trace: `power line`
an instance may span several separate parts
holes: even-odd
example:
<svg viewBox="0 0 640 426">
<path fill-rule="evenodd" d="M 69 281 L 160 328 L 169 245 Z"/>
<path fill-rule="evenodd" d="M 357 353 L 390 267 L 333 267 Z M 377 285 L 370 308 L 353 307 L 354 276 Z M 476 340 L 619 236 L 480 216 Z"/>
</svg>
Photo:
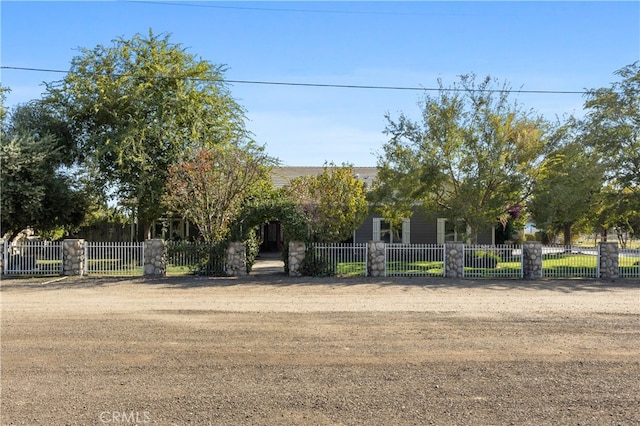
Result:
<svg viewBox="0 0 640 426">
<path fill-rule="evenodd" d="M 422 16 L 483 16 L 481 15 L 466 13 L 437 13 L 415 12 L 379 11 L 349 10 L 333 10 L 289 8 L 259 7 L 211 4 L 180 2 L 163 1 L 141 0 L 124 0 L 125 3 L 134 3 L 154 5 L 205 8 L 237 10 L 276 12 L 310 13 L 327 14 L 339 14 L 362 15 L 375 15 Z"/>
<path fill-rule="evenodd" d="M 350 89 L 387 90 L 418 91 L 438 91 L 459 92 L 470 91 L 492 93 L 504 91 L 500 89 L 473 89 L 469 90 L 462 88 L 444 88 L 422 87 L 400 86 L 359 85 L 334 84 L 326 83 L 305 83 L 287 82 L 248 80 L 219 79 L 219 81 L 232 84 L 274 85 L 279 86 L 306 87 L 327 88 Z M 549 90 L 505 90 L 511 93 L 536 94 L 567 94 L 572 95 L 579 94 L 584 95 L 590 92 L 585 91 L 571 91 Z M 37 72 L 62 73 L 68 73 L 69 71 L 53 69 L 25 67 L 4 66 L 0 66 L 0 69 Z M 203 79 L 193 79 L 195 80 L 204 81 Z M 116 76 L 125 76 L 123 74 Z M 160 78 L 168 78 L 166 77 L 157 77 Z"/>
</svg>

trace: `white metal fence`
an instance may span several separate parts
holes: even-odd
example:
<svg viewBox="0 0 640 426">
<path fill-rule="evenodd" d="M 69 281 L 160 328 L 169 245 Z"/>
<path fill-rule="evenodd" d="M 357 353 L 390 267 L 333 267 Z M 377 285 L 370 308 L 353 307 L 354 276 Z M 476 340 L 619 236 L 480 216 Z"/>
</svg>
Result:
<svg viewBox="0 0 640 426">
<path fill-rule="evenodd" d="M 337 276 L 367 276 L 367 255 L 368 249 L 366 243 L 347 244 L 337 243 L 332 244 L 310 243 L 307 249 L 303 266 L 303 272 L 312 273 L 312 275 Z"/>
<path fill-rule="evenodd" d="M 485 277 L 508 278 L 522 278 L 523 274 L 522 249 L 522 245 L 464 245 L 464 277 L 470 277 L 481 278 Z"/>
<path fill-rule="evenodd" d="M 1 243 L 1 271 L 3 275 L 59 275 L 63 273 L 63 253 L 62 242 L 30 241 L 21 243 Z M 366 276 L 368 267 L 368 244 L 309 244 L 305 263 L 311 275 Z M 86 242 L 84 271 L 88 274 L 99 275 L 142 275 L 144 256 L 144 242 L 124 243 Z M 444 276 L 445 245 L 413 244 L 387 244 L 385 248 L 385 276 Z M 483 246 L 464 245 L 464 277 L 519 278 L 523 276 L 522 247 L 518 245 Z M 546 278 L 600 278 L 599 263 L 599 247 L 587 247 L 543 246 L 542 276 Z M 167 274 L 224 274 L 224 249 L 200 243 L 166 242 Z M 618 249 L 618 270 L 620 278 L 640 278 L 640 249 Z"/>
<path fill-rule="evenodd" d="M 143 264 L 144 260 L 144 242 L 128 242 L 124 243 L 112 242 L 85 242 L 85 273 L 90 274 L 131 276 L 136 275 L 142 275 Z"/>
<path fill-rule="evenodd" d="M 63 271 L 63 265 L 62 261 L 63 255 L 61 242 L 38 241 L 29 241 L 9 244 L 6 240 L 2 245 L 2 273 L 6 275 L 60 275 Z"/>
<path fill-rule="evenodd" d="M 444 264 L 444 245 L 422 244 L 385 244 L 385 276 L 444 276 L 445 271 Z"/>
<path fill-rule="evenodd" d="M 619 274 L 621 278 L 640 278 L 640 248 L 635 250 L 629 249 L 620 249 L 618 255 L 618 262 Z"/>
<path fill-rule="evenodd" d="M 225 261 L 226 245 L 213 245 L 209 243 L 201 242 L 175 241 L 167 241 L 165 245 L 166 250 L 167 274 L 172 275 L 184 275 L 188 274 L 201 275 L 224 275 L 226 266 Z"/>
<path fill-rule="evenodd" d="M 543 277 L 558 278 L 572 277 L 581 278 L 599 278 L 599 247 L 559 246 L 543 246 L 543 256 L 542 269 Z"/>
</svg>

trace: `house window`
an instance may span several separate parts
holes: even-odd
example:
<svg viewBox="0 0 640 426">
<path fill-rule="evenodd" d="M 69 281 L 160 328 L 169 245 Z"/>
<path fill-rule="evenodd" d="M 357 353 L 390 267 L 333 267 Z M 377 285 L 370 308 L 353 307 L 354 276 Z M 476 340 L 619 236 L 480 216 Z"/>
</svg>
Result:
<svg viewBox="0 0 640 426">
<path fill-rule="evenodd" d="M 462 220 L 455 221 L 444 218 L 437 218 L 437 244 L 443 244 L 446 242 L 453 242 L 462 241 L 464 234 L 463 230 L 467 230 L 467 227 Z"/>
<path fill-rule="evenodd" d="M 403 219 L 402 227 L 393 227 L 390 221 L 382 218 L 373 218 L 373 241 L 381 241 L 385 243 L 397 243 L 410 244 L 410 219 Z"/>
</svg>

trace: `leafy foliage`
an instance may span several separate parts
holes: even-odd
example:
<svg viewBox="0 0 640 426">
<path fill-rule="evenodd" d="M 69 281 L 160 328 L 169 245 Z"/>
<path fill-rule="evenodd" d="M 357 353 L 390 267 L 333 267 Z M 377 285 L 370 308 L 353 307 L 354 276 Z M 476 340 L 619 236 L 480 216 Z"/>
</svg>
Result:
<svg viewBox="0 0 640 426">
<path fill-rule="evenodd" d="M 292 200 L 306 218 L 309 226 L 307 240 L 318 242 L 340 242 L 348 238 L 355 229 L 362 223 L 367 212 L 368 207 L 363 183 L 354 176 L 353 168 L 348 165 L 337 166 L 333 163 L 324 166 L 323 172 L 316 176 L 302 176 L 294 179 L 284 188 L 285 196 Z"/>
<path fill-rule="evenodd" d="M 496 81 L 488 77 L 477 83 L 474 75 L 461 76 L 460 84 L 446 89 L 440 81 L 440 89 L 437 96 L 426 95 L 422 110 L 422 123 L 414 122 L 402 114 L 395 122 L 388 115 L 386 133 L 390 137 L 378 159 L 378 179 L 372 197 L 377 209 L 384 217 L 396 222 L 405 217 L 410 217 L 417 202 L 424 207 L 425 212 L 437 213 L 451 220 L 463 220 L 471 230 L 470 238 L 475 240 L 478 229 L 493 226 L 508 209 L 526 199 L 538 174 L 542 169 L 542 154 L 546 148 L 546 124 L 539 118 L 533 118 L 516 104 L 509 101 L 510 89 L 505 85 L 495 89 Z"/>
<path fill-rule="evenodd" d="M 69 124 L 69 129 L 84 159 L 93 171 L 92 178 L 99 188 L 115 190 L 118 200 L 133 201 L 137 206 L 137 215 L 148 237 L 151 223 L 159 218 L 162 212 L 161 200 L 164 193 L 169 168 L 199 148 L 242 140 L 247 136 L 244 126 L 244 112 L 232 98 L 223 81 L 224 67 L 215 66 L 188 53 L 180 45 L 171 43 L 168 35 L 156 36 L 150 31 L 147 38 L 138 34 L 129 40 L 120 38 L 113 41 L 113 46 L 100 45 L 92 49 L 81 49 L 81 54 L 73 58 L 70 71 L 62 81 L 47 85 L 47 100 Z"/>
<path fill-rule="evenodd" d="M 297 240 L 301 241 L 306 239 L 309 231 L 307 220 L 303 214 L 292 201 L 284 197 L 280 191 L 275 191 L 270 193 L 266 192 L 257 197 L 247 201 L 238 219 L 232 229 L 231 238 L 235 240 L 244 240 L 248 234 L 252 234 L 258 226 L 276 220 L 282 223 L 284 238 L 287 241 Z"/>
<path fill-rule="evenodd" d="M 585 105 L 588 112 L 585 122 L 585 143 L 600 153 L 602 162 L 607 168 L 609 181 L 611 185 L 620 189 L 628 188 L 636 192 L 640 191 L 640 61 L 618 70 L 615 74 L 622 78 L 620 82 L 613 83 L 611 87 L 598 89 L 589 91 Z"/>
<path fill-rule="evenodd" d="M 37 141 L 27 136 L 15 135 L 8 137 L 3 137 L 0 143 L 0 180 L 2 184 L 2 196 L 0 202 L 0 215 L 1 235 L 9 234 L 8 239 L 12 239 L 21 231 L 29 227 L 40 233 L 53 233 L 60 228 L 77 226 L 82 222 L 88 203 L 84 193 L 75 188 L 73 180 L 58 170 L 57 155 L 55 144 L 50 137 L 44 137 Z"/>
<path fill-rule="evenodd" d="M 192 159 L 181 162 L 170 168 L 164 203 L 169 209 L 179 213 L 197 225 L 203 238 L 209 242 L 221 242 L 228 236 L 234 223 L 240 216 L 244 203 L 253 196 L 258 196 L 266 182 L 270 182 L 269 170 L 273 160 L 264 154 L 262 149 L 252 146 L 241 147 L 233 145 L 218 145 L 197 151 Z"/>
<path fill-rule="evenodd" d="M 332 263 L 327 259 L 321 255 L 319 255 L 313 247 L 307 247 L 303 261 L 300 268 L 300 272 L 303 276 L 326 277 L 335 276 L 336 272 Z"/>
<path fill-rule="evenodd" d="M 26 105 L 19 106 L 9 113 L 2 104 L 2 136 L 0 140 L 0 180 L 1 184 L 0 211 L 0 237 L 5 236 L 11 240 L 27 227 L 35 230 L 39 235 L 51 238 L 60 238 L 72 228 L 81 223 L 89 204 L 88 199 L 79 182 L 64 166 L 68 164 L 69 152 L 63 132 L 54 130 L 62 125 L 51 118 L 40 103 L 31 103 Z M 6 89 L 0 88 L 3 103 Z"/>
<path fill-rule="evenodd" d="M 614 83 L 609 87 L 589 91 L 585 105 L 588 112 L 583 124 L 583 139 L 585 146 L 594 151 L 605 170 L 605 187 L 598 201 L 596 209 L 591 216 L 591 223 L 605 234 L 607 229 L 614 229 L 622 246 L 626 246 L 628 236 L 640 234 L 640 62 L 635 62 L 622 68 L 615 73 L 622 80 Z"/>
<path fill-rule="evenodd" d="M 605 186 L 596 199 L 594 204 L 594 208 L 589 218 L 591 225 L 598 231 L 606 231 L 611 229 L 615 231 L 618 242 L 622 248 L 626 248 L 630 238 L 634 238 L 640 235 L 640 197 L 635 193 L 629 189 L 617 190 L 609 186 Z"/>
<path fill-rule="evenodd" d="M 586 220 L 593 206 L 604 180 L 603 169 L 599 164 L 598 158 L 584 148 L 577 137 L 563 130 L 569 139 L 562 141 L 549 155 L 546 169 L 538 181 L 528 206 L 529 211 L 538 228 L 554 234 L 562 232 L 564 236 L 564 245 L 570 245 L 572 240 L 572 228 L 576 223 Z"/>
</svg>

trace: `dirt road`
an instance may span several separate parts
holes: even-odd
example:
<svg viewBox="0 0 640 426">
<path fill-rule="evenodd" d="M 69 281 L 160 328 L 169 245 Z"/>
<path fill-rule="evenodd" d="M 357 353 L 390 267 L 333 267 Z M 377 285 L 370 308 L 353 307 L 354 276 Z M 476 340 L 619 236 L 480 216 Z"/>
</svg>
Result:
<svg viewBox="0 0 640 426">
<path fill-rule="evenodd" d="M 640 425 L 640 283 L 627 281 L 611 283 L 592 281 L 456 281 L 441 279 L 312 279 L 277 276 L 230 279 L 183 278 L 120 280 L 116 279 L 6 280 L 1 281 L 1 425 L 157 424 L 162 425 L 390 425 L 457 424 L 482 425 L 523 424 Z"/>
</svg>

